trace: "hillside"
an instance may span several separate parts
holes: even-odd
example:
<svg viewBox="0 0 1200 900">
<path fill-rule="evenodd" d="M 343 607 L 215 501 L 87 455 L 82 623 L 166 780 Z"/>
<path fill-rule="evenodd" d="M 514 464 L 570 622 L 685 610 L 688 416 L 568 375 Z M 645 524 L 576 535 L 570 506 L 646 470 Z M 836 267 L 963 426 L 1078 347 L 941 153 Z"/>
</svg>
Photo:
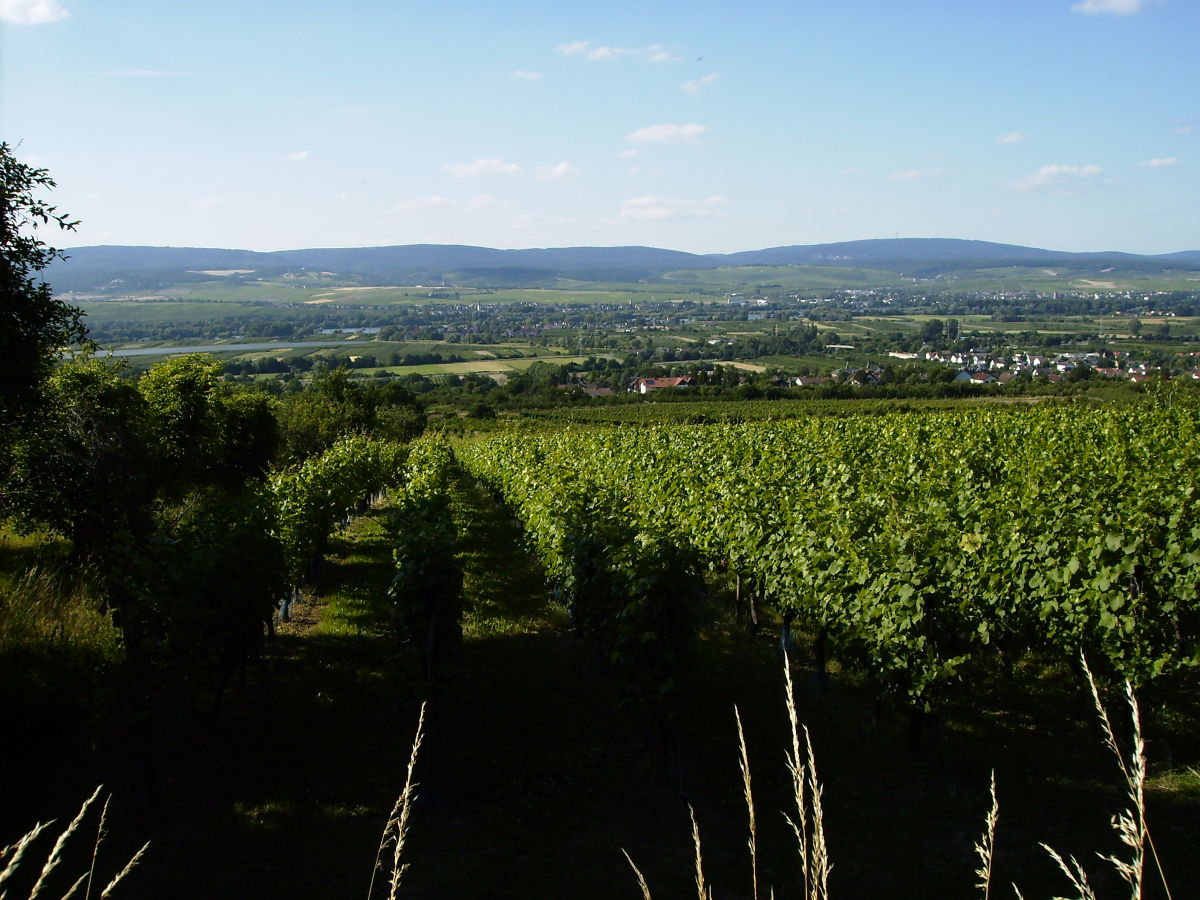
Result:
<svg viewBox="0 0 1200 900">
<path fill-rule="evenodd" d="M 724 254 L 697 254 L 647 247 L 574 247 L 507 250 L 471 246 L 426 244 L 380 247 L 303 249 L 269 252 L 222 249 L 127 246 L 73 247 L 48 273 L 56 290 L 101 293 L 132 289 L 149 290 L 173 284 L 224 278 L 262 279 L 300 274 L 368 285 L 444 283 L 483 286 L 553 286 L 557 279 L 618 282 L 655 281 L 670 272 L 699 271 L 732 266 L 815 266 L 880 270 L 898 275 L 932 278 L 948 273 L 1005 266 L 1058 267 L 1074 271 L 1102 272 L 1109 268 L 1127 272 L 1200 271 L 1200 250 L 1150 256 L 1118 252 L 1072 253 L 988 242 L 929 238 L 872 240 L 824 244 L 786 246 Z"/>
</svg>

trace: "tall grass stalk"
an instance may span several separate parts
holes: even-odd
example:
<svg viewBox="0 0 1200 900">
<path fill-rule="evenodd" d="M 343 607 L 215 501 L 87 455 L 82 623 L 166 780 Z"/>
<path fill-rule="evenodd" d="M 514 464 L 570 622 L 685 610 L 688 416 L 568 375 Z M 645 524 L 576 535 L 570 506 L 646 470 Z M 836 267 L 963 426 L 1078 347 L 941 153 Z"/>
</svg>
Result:
<svg viewBox="0 0 1200 900">
<path fill-rule="evenodd" d="M 1140 711 L 1132 686 L 1128 680 L 1124 684 L 1125 699 L 1129 708 L 1132 732 L 1132 746 L 1128 759 L 1123 756 L 1094 678 L 1085 658 L 1080 657 L 1104 733 L 1105 743 L 1116 759 L 1126 783 L 1127 796 L 1133 808 L 1121 812 L 1112 818 L 1112 824 L 1120 839 L 1133 852 L 1130 860 L 1123 860 L 1113 855 L 1101 857 L 1112 864 L 1121 876 L 1130 886 L 1132 900 L 1141 900 L 1144 881 L 1146 849 L 1149 849 L 1168 900 L 1172 896 L 1146 820 L 1145 785 L 1147 770 L 1145 748 L 1140 722 Z"/>
<path fill-rule="evenodd" d="M 805 742 L 805 755 L 801 754 L 799 736 L 801 730 L 798 721 L 789 661 L 785 654 L 784 665 L 787 710 L 791 727 L 791 751 L 785 751 L 788 771 L 791 776 L 796 818 L 784 814 L 795 835 L 800 858 L 804 896 L 811 900 L 828 900 L 828 877 L 832 867 L 829 861 L 823 825 L 822 795 L 823 791 L 817 776 L 813 747 L 807 727 L 803 727 Z"/>
<path fill-rule="evenodd" d="M 1081 865 L 1073 856 L 1068 857 L 1069 863 L 1060 854 L 1047 844 L 1041 843 L 1042 848 L 1049 854 L 1070 881 L 1077 895 L 1076 900 L 1097 900 L 1096 896 Z M 1055 900 L 1066 900 L 1066 898 L 1055 898 Z"/>
<path fill-rule="evenodd" d="M 99 797 L 102 787 L 98 787 L 83 804 L 74 818 L 59 835 L 49 852 L 26 899 L 35 900 L 52 884 L 54 874 L 62 864 L 71 840 L 80 829 L 90 809 Z M 0 862 L 7 860 L 0 874 L 0 898 L 8 898 L 6 885 L 20 871 L 23 858 L 39 837 L 53 825 L 52 821 L 37 824 L 14 844 L 0 850 Z M 62 900 L 74 897 L 85 884 L 84 900 L 90 900 L 99 850 L 107 833 L 105 827 L 111 794 L 104 802 L 96 837 L 93 844 L 89 867 L 62 896 Z M 148 847 L 148 843 L 142 846 L 101 892 L 99 900 L 106 900 L 143 857 Z"/>
<path fill-rule="evenodd" d="M 1081 655 L 1080 659 L 1103 731 L 1105 744 L 1114 756 L 1126 783 L 1127 797 L 1132 806 L 1112 817 L 1112 825 L 1122 843 L 1131 849 L 1130 859 L 1124 859 L 1112 854 L 1097 854 L 1101 859 L 1113 865 L 1119 874 L 1130 886 L 1132 900 L 1142 900 L 1146 852 L 1149 847 L 1166 896 L 1170 900 L 1171 895 L 1168 883 L 1150 834 L 1146 818 L 1145 787 L 1147 764 L 1140 720 L 1140 711 L 1131 683 L 1127 680 L 1124 685 L 1125 700 L 1129 708 L 1132 734 L 1132 745 L 1127 759 L 1121 750 L 1105 705 L 1102 701 L 1095 679 L 1085 658 Z M 1048 844 L 1042 843 L 1043 848 L 1066 876 L 1077 894 L 1077 900 L 1095 900 L 1096 896 L 1080 863 L 1072 855 L 1065 858 Z"/>
<path fill-rule="evenodd" d="M 81 825 L 88 810 L 98 797 L 102 787 L 98 786 L 94 793 L 83 804 L 75 817 L 58 837 L 29 895 L 29 900 L 34 900 L 39 896 L 46 885 L 50 876 L 61 863 L 63 851 L 71 837 Z"/>
<path fill-rule="evenodd" d="M 642 892 L 643 900 L 652 900 L 650 891 L 643 875 L 626 851 L 622 849 L 622 853 L 633 870 L 637 878 L 639 886 Z"/>
<path fill-rule="evenodd" d="M 980 880 L 976 885 L 982 892 L 984 900 L 988 900 L 990 893 L 990 882 L 995 846 L 995 836 L 998 819 L 998 801 L 997 797 L 995 771 L 991 773 L 990 791 L 991 805 L 985 820 L 985 829 L 980 841 L 976 843 L 974 848 L 977 855 L 980 859 L 980 864 L 975 873 Z"/>
<path fill-rule="evenodd" d="M 739 710 L 736 705 L 734 709 L 739 741 L 739 764 L 743 780 L 743 792 L 747 809 L 748 823 L 748 848 L 750 857 L 752 888 L 752 900 L 758 900 L 758 881 L 756 820 L 752 792 L 752 786 L 747 748 Z"/>
<path fill-rule="evenodd" d="M 693 808 L 688 803 L 688 810 L 691 821 L 693 842 L 695 853 L 695 880 L 699 900 L 712 900 L 711 890 L 707 888 L 703 873 L 701 844 L 698 826 Z"/>
<path fill-rule="evenodd" d="M 410 865 L 401 861 L 407 835 L 413 797 L 417 786 L 413 779 L 418 753 L 424 737 L 424 722 L 426 707 L 424 701 L 420 708 L 417 727 L 408 762 L 404 787 L 393 808 L 382 833 L 375 860 L 368 892 L 367 900 L 372 897 L 378 873 L 382 870 L 384 852 L 389 843 L 393 843 L 388 879 L 389 883 L 389 900 L 395 900 L 404 874 Z"/>
</svg>

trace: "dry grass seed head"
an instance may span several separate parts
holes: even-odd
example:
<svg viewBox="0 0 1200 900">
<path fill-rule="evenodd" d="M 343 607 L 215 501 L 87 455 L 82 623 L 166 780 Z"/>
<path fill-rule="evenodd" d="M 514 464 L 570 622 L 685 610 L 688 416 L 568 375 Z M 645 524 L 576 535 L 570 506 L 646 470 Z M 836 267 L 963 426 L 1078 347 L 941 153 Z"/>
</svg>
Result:
<svg viewBox="0 0 1200 900">
<path fill-rule="evenodd" d="M 995 843 L 995 836 L 998 818 L 998 806 L 995 771 L 991 773 L 990 791 L 991 805 L 985 820 L 985 830 L 983 836 L 974 846 L 975 851 L 980 860 L 980 865 L 974 872 L 979 879 L 976 885 L 983 893 L 984 900 L 988 900 L 990 893 L 990 881 Z"/>
<path fill-rule="evenodd" d="M 698 827 L 693 807 L 688 803 L 688 809 L 692 827 L 692 834 L 695 852 L 695 874 L 697 891 L 699 900 L 711 900 L 711 892 L 706 886 L 703 873 L 701 845 Z"/>
<path fill-rule="evenodd" d="M 101 893 L 100 900 L 106 900 L 110 896 L 112 891 L 133 869 L 138 864 L 150 845 L 148 841 L 137 852 L 126 865 L 108 884 Z"/>
<path fill-rule="evenodd" d="M 739 740 L 740 755 L 739 764 L 743 780 L 743 793 L 747 809 L 748 821 L 748 848 L 750 857 L 752 880 L 752 900 L 758 900 L 756 821 L 752 792 L 752 786 L 747 748 L 739 710 L 735 704 L 735 716 Z"/>
<path fill-rule="evenodd" d="M 55 871 L 62 860 L 62 854 L 67 842 L 79 827 L 83 820 L 88 810 L 98 797 L 101 790 L 100 785 L 83 804 L 75 817 L 58 837 L 29 895 L 29 900 L 35 900 L 45 887 L 50 875 Z"/>
<path fill-rule="evenodd" d="M 642 893 L 643 900 L 652 900 L 648 886 L 643 875 L 634 863 L 628 853 L 622 848 L 622 852 L 637 877 L 638 883 Z"/>
</svg>

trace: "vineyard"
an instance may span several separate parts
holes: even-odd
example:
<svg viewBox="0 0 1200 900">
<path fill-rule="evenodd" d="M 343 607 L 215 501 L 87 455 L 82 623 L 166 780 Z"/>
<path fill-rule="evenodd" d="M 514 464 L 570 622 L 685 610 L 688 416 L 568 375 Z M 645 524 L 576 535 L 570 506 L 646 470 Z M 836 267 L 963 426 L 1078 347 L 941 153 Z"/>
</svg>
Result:
<svg viewBox="0 0 1200 900">
<path fill-rule="evenodd" d="M 494 430 L 454 442 L 433 434 L 406 444 L 349 434 L 301 462 L 271 469 L 240 490 L 207 488 L 169 534 L 161 546 L 132 569 L 124 545 L 97 544 L 117 572 L 135 572 L 137 591 L 110 595 L 141 632 L 125 687 L 141 706 L 129 732 L 168 744 L 192 727 L 163 707 L 187 693 L 217 700 L 264 654 L 273 668 L 249 681 L 292 698 L 299 720 L 261 726 L 259 740 L 314 747 L 349 767 L 336 781 L 361 810 L 334 828 L 336 853 L 351 859 L 396 785 L 395 776 L 372 772 L 348 735 L 363 728 L 402 741 L 420 699 L 432 699 L 424 781 L 429 812 L 417 811 L 411 849 L 413 896 L 472 895 L 483 877 L 460 865 L 456 842 L 518 841 L 528 856 L 489 864 L 493 877 L 524 885 L 550 865 L 560 828 L 544 819 L 552 807 L 578 830 L 588 871 L 628 876 L 614 849 L 630 841 L 662 897 L 687 880 L 687 835 L 673 798 L 693 797 L 708 833 L 716 882 L 744 876 L 729 750 L 732 703 L 742 706 L 751 742 L 770 761 L 780 743 L 779 652 L 810 673 L 801 706 L 823 746 L 834 746 L 834 794 L 856 778 L 887 805 L 901 799 L 932 817 L 922 833 L 977 827 L 985 809 L 980 756 L 1020 779 L 986 741 L 1018 739 L 1007 722 L 1066 715 L 1052 742 L 1078 741 L 1090 715 L 1075 706 L 1083 657 L 1110 687 L 1128 680 L 1156 700 L 1179 759 L 1193 759 L 1189 694 L 1197 654 L 1200 560 L 1200 404 L 1165 392 L 1146 405 L 958 408 L 714 424 L 574 425 Z M 845 812 L 831 811 L 835 896 L 862 896 L 880 877 L 855 855 L 854 834 L 882 827 L 852 801 Z M 201 832 L 176 825 L 163 838 L 240 853 L 212 822 Z M 957 847 L 938 873 L 916 884 L 957 885 L 970 875 L 970 856 Z M 304 864 L 296 896 L 330 896 L 333 875 Z M 569 866 L 548 895 L 634 896 L 636 889 L 581 892 Z M 780 897 L 791 896 L 787 862 L 761 866 Z M 1008 867 L 1029 865 L 1037 844 L 1025 825 Z M 1026 793 L 1043 790 L 1044 764 L 1022 756 Z M 327 629 L 301 641 L 292 614 L 308 621 L 322 607 Z M 767 824 L 762 845 L 786 861 L 788 840 Z M 172 860 L 202 890 L 208 876 L 176 850 Z M 150 862 L 147 883 L 165 890 L 175 873 Z M 218 558 L 226 563 L 219 594 L 203 592 Z M 249 805 L 259 829 L 279 815 L 271 805 Z M 247 844 L 286 858 L 266 830 Z M 949 800 L 918 779 L 976 793 Z M 1172 822 L 1188 822 L 1195 805 L 1180 798 Z M 288 659 L 307 645 L 318 655 L 299 668 Z M 892 896 L 919 896 L 921 888 L 900 880 Z M 293 826 L 316 839 L 318 820 L 298 819 Z M 781 783 L 766 771 L 758 776 L 768 797 Z M 348 567 L 344 557 L 359 541 L 366 558 Z M 265 890 L 250 861 L 239 877 Z M 850 770 L 874 767 L 896 784 Z M 268 620 L 279 644 L 260 642 Z M 669 827 L 650 837 L 652 816 Z M 889 855 L 915 851 L 902 839 Z"/>
<path fill-rule="evenodd" d="M 1140 683 L 1175 667 L 1195 665 L 1200 542 L 1196 405 L 1166 403 L 1152 408 L 999 410 L 742 425 L 563 431 L 552 435 L 501 437 L 462 447 L 463 465 L 514 509 L 552 580 L 562 586 L 581 626 L 604 629 L 613 620 L 629 623 L 629 641 L 667 647 L 690 578 L 715 570 L 732 573 L 755 601 L 772 607 L 789 623 L 819 636 L 821 647 L 886 691 L 927 709 L 972 660 L 998 654 L 1010 667 L 1031 653 L 1050 663 L 1069 662 L 1084 654 L 1113 675 Z"/>
</svg>

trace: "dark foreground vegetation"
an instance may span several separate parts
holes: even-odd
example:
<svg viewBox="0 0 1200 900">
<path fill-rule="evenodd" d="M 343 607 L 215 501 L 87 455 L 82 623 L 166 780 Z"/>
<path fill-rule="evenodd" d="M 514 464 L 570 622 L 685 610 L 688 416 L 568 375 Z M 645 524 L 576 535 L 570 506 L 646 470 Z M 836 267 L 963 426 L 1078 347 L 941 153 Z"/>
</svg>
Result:
<svg viewBox="0 0 1200 900">
<path fill-rule="evenodd" d="M 506 514 L 469 482 L 453 487 L 467 597 L 464 648 L 436 685 L 408 848 L 404 895 L 416 897 L 637 896 L 637 885 L 619 850 L 628 849 L 658 897 L 691 897 L 692 845 L 685 801 L 694 805 L 704 839 L 706 875 L 719 897 L 750 895 L 733 706 L 745 723 L 759 813 L 760 881 L 781 896 L 798 896 L 795 844 L 781 816 L 789 794 L 782 753 L 787 743 L 777 619 L 767 612 L 756 635 L 736 618 L 732 583 L 716 582 L 700 610 L 679 715 L 678 757 L 664 764 L 642 713 L 621 703 L 620 683 L 572 629 Z M 15 837 L 33 819 L 68 814 L 100 779 L 116 792 L 112 826 L 120 848 L 150 838 L 152 848 L 123 888 L 126 896 L 364 896 L 379 832 L 401 783 L 419 700 L 429 693 L 410 647 L 398 644 L 387 588 L 395 570 L 396 512 L 386 505 L 357 519 L 332 542 L 324 571 L 244 682 L 218 710 L 188 711 L 155 722 L 157 773 L 152 785 L 130 759 L 127 727 L 111 717 L 125 706 L 106 684 L 122 666 L 117 647 L 103 645 L 104 621 L 61 624 L 53 654 L 4 679 L 6 717 L 16 735 L 5 780 L 5 829 Z M 1120 851 L 1107 820 L 1125 801 L 1120 780 L 1074 672 L 1029 661 L 1010 676 L 976 670 L 948 702 L 937 747 L 913 756 L 902 710 L 877 707 L 871 686 L 833 666 L 827 687 L 812 677 L 811 637 L 796 636 L 801 719 L 811 729 L 822 782 L 834 897 L 969 896 L 991 769 L 995 769 L 1001 805 L 995 883 L 1015 879 L 1028 897 L 1061 892 L 1060 876 L 1036 844 L 1042 840 L 1083 860 L 1104 896 L 1122 896 L 1120 883 L 1090 853 Z M 1188 851 L 1198 820 L 1193 677 L 1183 672 L 1142 692 L 1152 765 L 1148 815 L 1175 896 L 1189 896 L 1200 884 Z"/>
</svg>

